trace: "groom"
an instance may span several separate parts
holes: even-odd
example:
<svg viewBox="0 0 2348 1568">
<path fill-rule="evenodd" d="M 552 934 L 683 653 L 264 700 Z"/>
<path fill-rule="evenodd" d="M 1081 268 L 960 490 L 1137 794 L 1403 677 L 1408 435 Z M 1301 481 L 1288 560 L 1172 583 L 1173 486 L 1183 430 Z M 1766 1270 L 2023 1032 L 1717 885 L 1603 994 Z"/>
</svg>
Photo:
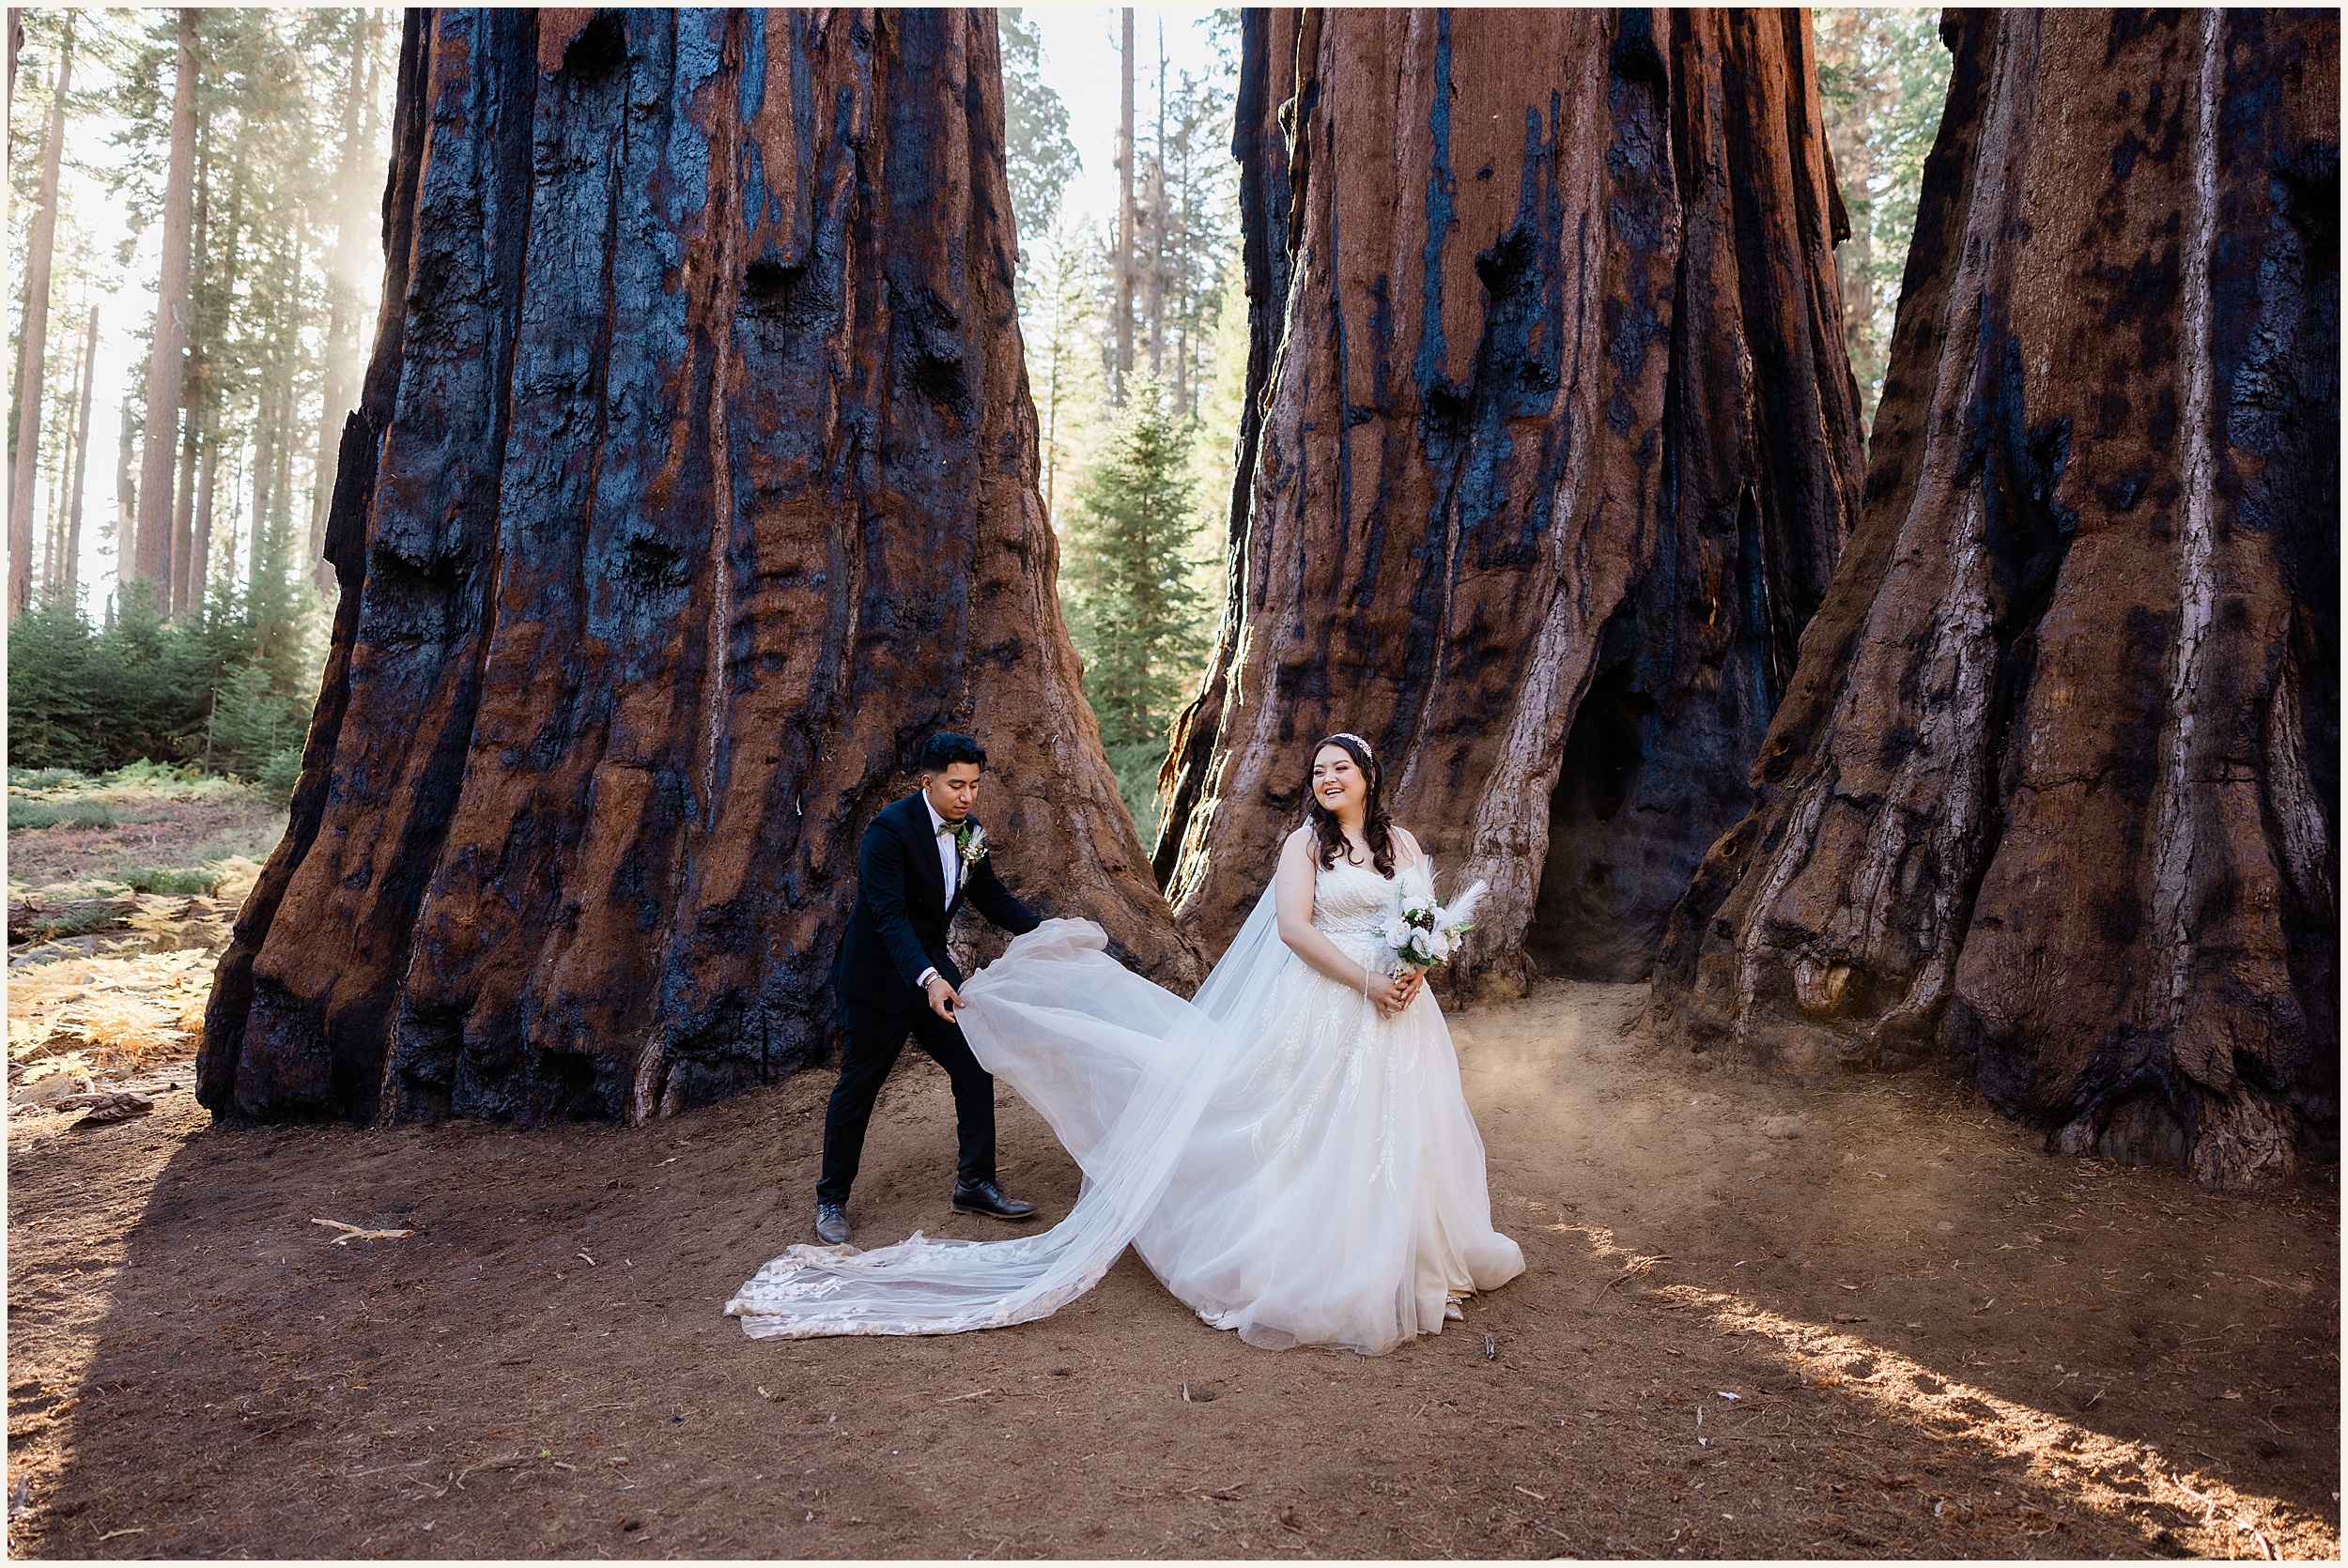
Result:
<svg viewBox="0 0 2348 1568">
<path fill-rule="evenodd" d="M 954 1210 L 1014 1222 L 1033 1217 L 1033 1205 L 1006 1197 L 996 1182 L 993 1079 L 978 1063 L 953 1016 L 962 976 L 947 951 L 947 930 L 965 896 L 990 921 L 1017 934 L 1035 930 L 1041 918 L 1007 890 L 993 869 L 983 831 L 969 814 L 986 761 L 984 750 L 968 735 L 943 731 L 928 739 L 919 757 L 919 792 L 883 809 L 867 829 L 860 847 L 857 895 L 832 976 L 842 1035 L 840 1076 L 828 1105 L 817 1200 L 816 1236 L 826 1244 L 845 1243 L 851 1236 L 844 1210 L 874 1102 L 909 1034 L 949 1073 L 956 1106 L 959 1152 Z"/>
</svg>

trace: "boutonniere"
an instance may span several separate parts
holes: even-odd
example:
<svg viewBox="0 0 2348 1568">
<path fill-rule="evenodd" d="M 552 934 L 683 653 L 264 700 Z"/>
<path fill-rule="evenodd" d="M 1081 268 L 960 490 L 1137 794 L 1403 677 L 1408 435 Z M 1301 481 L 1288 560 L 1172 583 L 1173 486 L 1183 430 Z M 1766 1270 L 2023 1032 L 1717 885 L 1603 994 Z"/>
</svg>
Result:
<svg viewBox="0 0 2348 1568">
<path fill-rule="evenodd" d="M 975 823 L 965 822 L 955 828 L 954 835 L 962 865 L 966 869 L 974 866 L 987 855 L 989 848 L 983 828 Z"/>
</svg>

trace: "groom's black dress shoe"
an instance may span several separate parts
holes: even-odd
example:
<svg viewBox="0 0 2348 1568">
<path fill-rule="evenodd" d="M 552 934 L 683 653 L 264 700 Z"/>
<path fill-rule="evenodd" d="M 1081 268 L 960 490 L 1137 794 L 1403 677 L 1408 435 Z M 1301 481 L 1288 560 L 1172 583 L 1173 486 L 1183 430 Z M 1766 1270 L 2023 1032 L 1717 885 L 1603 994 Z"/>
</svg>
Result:
<svg viewBox="0 0 2348 1568">
<path fill-rule="evenodd" d="M 1006 1196 L 995 1181 L 966 1184 L 957 1183 L 952 1194 L 952 1207 L 956 1212 L 980 1215 L 1008 1221 L 1018 1221 L 1033 1218 L 1036 1211 L 1033 1205 Z"/>
<path fill-rule="evenodd" d="M 842 1244 L 848 1241 L 851 1234 L 845 1216 L 843 1204 L 819 1203 L 817 1207 L 816 1233 L 820 1241 L 826 1244 Z"/>
</svg>

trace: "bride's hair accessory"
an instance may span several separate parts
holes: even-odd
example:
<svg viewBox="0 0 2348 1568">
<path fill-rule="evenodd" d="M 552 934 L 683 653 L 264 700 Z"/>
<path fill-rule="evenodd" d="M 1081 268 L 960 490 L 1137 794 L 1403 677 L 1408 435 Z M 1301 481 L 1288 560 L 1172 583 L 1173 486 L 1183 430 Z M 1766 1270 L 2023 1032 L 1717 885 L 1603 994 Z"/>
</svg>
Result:
<svg viewBox="0 0 2348 1568">
<path fill-rule="evenodd" d="M 1368 742 L 1357 734 L 1351 731 L 1338 731 L 1332 735 L 1331 739 L 1340 739 L 1352 742 L 1367 756 L 1374 757 L 1374 751 Z"/>
</svg>

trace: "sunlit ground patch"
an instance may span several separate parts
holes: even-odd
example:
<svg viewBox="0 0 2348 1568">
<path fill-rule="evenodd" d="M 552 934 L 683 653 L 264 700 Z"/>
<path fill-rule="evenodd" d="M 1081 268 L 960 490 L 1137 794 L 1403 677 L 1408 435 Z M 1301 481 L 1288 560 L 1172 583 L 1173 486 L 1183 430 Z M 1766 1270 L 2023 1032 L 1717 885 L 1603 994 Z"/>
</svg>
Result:
<svg viewBox="0 0 2348 1568">
<path fill-rule="evenodd" d="M 2153 1537 L 2165 1529 L 2197 1555 L 2261 1559 L 2338 1557 L 2339 1543 L 2324 1521 L 2309 1518 L 2281 1499 L 2248 1493 L 2194 1468 L 2181 1468 L 2154 1444 L 2124 1440 L 1973 1385 L 1850 1330 L 1784 1315 L 1739 1295 L 1684 1284 L 1648 1286 L 1650 1300 L 1707 1314 L 1722 1335 L 1750 1335 L 1802 1386 L 1868 1402 L 1879 1413 L 1943 1439 L 1976 1444 L 2020 1469 L 2031 1483 L 2070 1499 L 2079 1509 L 2127 1520 Z M 1619 1246 L 1609 1229 L 1568 1222 L 1544 1228 L 1585 1236 L 1595 1257 L 1614 1270 L 1608 1287 L 1646 1277 L 1662 1258 Z M 1919 1484 L 1936 1517 L 1971 1517 L 1970 1504 Z M 2050 1536 L 2059 1526 L 2050 1516 L 2027 1533 Z"/>
</svg>

